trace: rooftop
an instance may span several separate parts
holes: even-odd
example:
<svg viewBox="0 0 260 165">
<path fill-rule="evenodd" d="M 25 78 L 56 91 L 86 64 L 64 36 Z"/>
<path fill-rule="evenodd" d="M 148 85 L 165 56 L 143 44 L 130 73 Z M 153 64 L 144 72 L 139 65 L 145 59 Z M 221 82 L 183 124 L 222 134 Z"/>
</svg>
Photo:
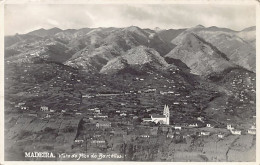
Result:
<svg viewBox="0 0 260 165">
<path fill-rule="evenodd" d="M 165 118 L 167 116 L 163 115 L 152 115 L 152 118 Z"/>
</svg>

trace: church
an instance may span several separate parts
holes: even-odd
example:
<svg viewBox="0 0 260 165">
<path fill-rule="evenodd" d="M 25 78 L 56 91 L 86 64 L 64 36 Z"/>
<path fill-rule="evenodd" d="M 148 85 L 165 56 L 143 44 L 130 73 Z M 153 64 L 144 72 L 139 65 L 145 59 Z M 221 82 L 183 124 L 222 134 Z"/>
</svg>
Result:
<svg viewBox="0 0 260 165">
<path fill-rule="evenodd" d="M 146 122 L 155 122 L 156 124 L 158 123 L 168 125 L 170 124 L 170 114 L 168 105 L 166 105 L 164 106 L 163 115 L 151 115 L 151 118 L 143 118 L 143 121 Z"/>
</svg>

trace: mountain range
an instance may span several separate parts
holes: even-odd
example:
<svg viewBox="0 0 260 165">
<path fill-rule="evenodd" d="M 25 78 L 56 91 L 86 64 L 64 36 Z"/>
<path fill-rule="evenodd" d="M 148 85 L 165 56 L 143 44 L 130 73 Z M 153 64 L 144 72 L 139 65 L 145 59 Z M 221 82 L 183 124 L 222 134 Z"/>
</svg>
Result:
<svg viewBox="0 0 260 165">
<path fill-rule="evenodd" d="M 92 72 L 111 73 L 123 66 L 122 60 L 129 64 L 143 64 L 149 61 L 148 59 L 153 57 L 154 64 L 159 65 L 163 64 L 160 68 L 165 66 L 166 61 L 179 59 L 182 62 L 190 69 L 191 73 L 198 75 L 206 76 L 212 73 L 219 73 L 229 68 L 237 67 L 241 67 L 253 72 L 255 72 L 256 63 L 255 62 L 256 58 L 255 41 L 256 43 L 255 31 L 255 27 L 247 28 L 241 31 L 236 31 L 229 29 L 212 26 L 207 28 L 199 24 L 198 26 L 186 29 L 177 29 L 161 30 L 143 29 L 134 26 L 123 28 L 94 28 L 72 29 L 62 30 L 58 28 L 47 29 L 41 29 L 30 32 L 26 34 L 17 34 L 13 36 L 5 36 L 5 60 L 14 63 L 31 63 L 34 58 L 40 58 L 51 61 L 59 62 L 71 66 L 75 68 L 79 68 L 87 72 Z"/>
</svg>

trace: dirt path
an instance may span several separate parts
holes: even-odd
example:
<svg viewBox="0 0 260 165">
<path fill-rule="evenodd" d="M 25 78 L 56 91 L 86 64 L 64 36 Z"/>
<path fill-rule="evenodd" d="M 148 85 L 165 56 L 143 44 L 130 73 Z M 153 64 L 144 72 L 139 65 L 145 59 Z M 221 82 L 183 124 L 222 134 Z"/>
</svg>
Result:
<svg viewBox="0 0 260 165">
<path fill-rule="evenodd" d="M 233 142 L 232 142 L 228 148 L 227 152 L 226 153 L 226 161 L 228 161 L 228 154 L 230 150 L 233 145 L 239 138 L 239 136 L 236 138 L 235 138 Z"/>
</svg>

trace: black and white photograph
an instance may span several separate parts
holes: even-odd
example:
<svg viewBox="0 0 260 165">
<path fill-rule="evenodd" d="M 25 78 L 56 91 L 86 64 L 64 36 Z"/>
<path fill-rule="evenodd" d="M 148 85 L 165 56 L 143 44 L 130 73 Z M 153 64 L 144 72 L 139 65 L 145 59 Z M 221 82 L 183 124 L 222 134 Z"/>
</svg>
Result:
<svg viewBox="0 0 260 165">
<path fill-rule="evenodd" d="M 54 3 L 43 3 L 43 1 L 29 1 L 25 3 L 4 3 L 4 54 L 2 64 L 4 87 L 1 111 L 3 115 L 3 158 L 6 164 L 11 161 L 91 161 L 110 162 L 114 161 L 131 162 L 257 162 L 256 104 L 256 67 L 257 9 L 260 3 L 256 1 L 249 1 L 241 3 L 230 3 L 226 0 L 221 3 L 202 3 L 179 3 L 182 1 L 156 1 L 152 3 L 141 1 L 134 3 L 107 1 L 99 4 L 89 0 L 84 3 Z"/>
</svg>

